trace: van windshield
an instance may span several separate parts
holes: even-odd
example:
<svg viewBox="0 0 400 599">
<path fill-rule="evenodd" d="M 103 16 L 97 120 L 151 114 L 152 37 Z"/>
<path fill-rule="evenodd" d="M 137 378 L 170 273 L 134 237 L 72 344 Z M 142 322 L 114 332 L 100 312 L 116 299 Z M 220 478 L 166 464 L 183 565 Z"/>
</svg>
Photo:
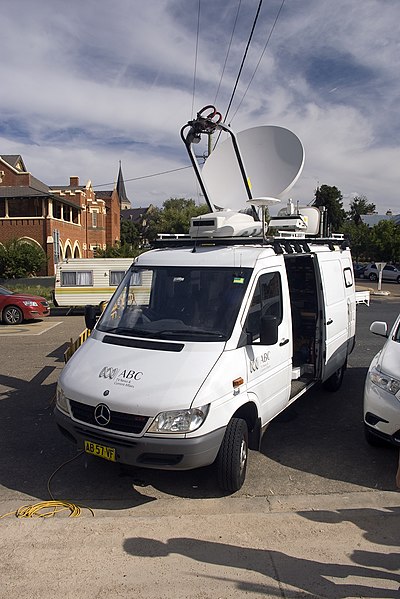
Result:
<svg viewBox="0 0 400 599">
<path fill-rule="evenodd" d="M 99 331 L 143 338 L 206 341 L 219 341 L 226 340 L 230 337 L 251 273 L 251 269 L 220 267 L 156 267 L 152 268 L 132 267 L 127 273 L 96 326 Z"/>
</svg>

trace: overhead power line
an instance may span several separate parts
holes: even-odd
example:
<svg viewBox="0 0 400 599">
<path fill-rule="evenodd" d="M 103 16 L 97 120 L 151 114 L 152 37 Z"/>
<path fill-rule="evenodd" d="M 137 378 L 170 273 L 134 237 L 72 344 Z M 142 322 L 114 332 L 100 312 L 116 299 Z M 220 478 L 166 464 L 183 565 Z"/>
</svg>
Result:
<svg viewBox="0 0 400 599">
<path fill-rule="evenodd" d="M 239 13 L 241 5 L 241 0 L 239 0 L 238 6 L 236 14 L 230 39 L 222 71 L 220 79 L 215 97 L 214 101 L 214 105 L 216 105 L 217 99 L 224 75 L 227 62 L 229 56 L 232 43 L 234 34 L 236 27 Z"/>
<path fill-rule="evenodd" d="M 176 168 L 177 169 L 172 169 L 160 172 L 154 173 L 133 178 L 124 178 L 124 181 L 127 182 L 135 181 L 154 177 L 179 171 L 187 169 L 192 167 L 193 166 L 189 165 L 188 166 Z M 97 185 L 94 185 L 93 188 L 105 187 L 111 185 L 115 185 L 115 181 L 111 182 Z"/>
<path fill-rule="evenodd" d="M 278 20 L 283 7 L 286 0 L 282 0 L 282 2 L 274 21 L 261 54 L 253 73 L 248 84 L 244 93 L 236 110 L 231 119 L 231 123 L 234 118 L 239 110 L 252 82 L 260 64 L 268 45 Z"/>
<path fill-rule="evenodd" d="M 260 0 L 249 37 L 245 50 L 241 63 L 234 87 L 231 96 L 224 118 L 224 122 L 226 122 L 236 91 L 241 75 L 243 68 L 247 55 L 251 42 L 254 32 L 261 8 L 263 0 Z"/>
</svg>

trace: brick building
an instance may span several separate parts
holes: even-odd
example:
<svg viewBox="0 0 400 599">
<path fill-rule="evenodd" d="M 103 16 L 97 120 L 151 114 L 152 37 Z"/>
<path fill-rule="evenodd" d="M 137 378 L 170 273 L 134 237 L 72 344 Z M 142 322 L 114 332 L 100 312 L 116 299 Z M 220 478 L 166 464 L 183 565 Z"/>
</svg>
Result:
<svg viewBox="0 0 400 599">
<path fill-rule="evenodd" d="M 49 187 L 28 172 L 21 155 L 1 155 L 0 160 L 0 243 L 16 239 L 42 247 L 48 257 L 46 274 L 53 275 L 55 261 L 70 258 L 91 258 L 96 247 L 103 248 L 113 245 L 120 240 L 120 200 L 117 187 L 111 191 L 94 191 L 91 181 L 84 185 L 80 185 L 78 177 L 70 177 L 69 185 Z"/>
</svg>

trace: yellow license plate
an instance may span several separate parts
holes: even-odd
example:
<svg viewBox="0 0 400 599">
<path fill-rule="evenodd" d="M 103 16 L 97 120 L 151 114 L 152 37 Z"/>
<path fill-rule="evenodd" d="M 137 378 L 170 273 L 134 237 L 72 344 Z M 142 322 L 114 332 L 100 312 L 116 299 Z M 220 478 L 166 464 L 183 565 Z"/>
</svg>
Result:
<svg viewBox="0 0 400 599">
<path fill-rule="evenodd" d="M 109 447 L 105 446 L 85 440 L 84 445 L 85 452 L 105 459 L 111 461 L 116 461 L 116 452 L 114 448 Z"/>
</svg>

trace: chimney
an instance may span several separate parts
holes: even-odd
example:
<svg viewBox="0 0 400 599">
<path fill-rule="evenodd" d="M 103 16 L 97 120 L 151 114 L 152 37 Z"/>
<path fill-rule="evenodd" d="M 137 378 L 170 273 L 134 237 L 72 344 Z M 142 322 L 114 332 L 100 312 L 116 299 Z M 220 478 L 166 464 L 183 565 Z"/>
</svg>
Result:
<svg viewBox="0 0 400 599">
<path fill-rule="evenodd" d="M 70 187 L 79 187 L 79 177 L 77 176 L 70 176 Z"/>
</svg>

